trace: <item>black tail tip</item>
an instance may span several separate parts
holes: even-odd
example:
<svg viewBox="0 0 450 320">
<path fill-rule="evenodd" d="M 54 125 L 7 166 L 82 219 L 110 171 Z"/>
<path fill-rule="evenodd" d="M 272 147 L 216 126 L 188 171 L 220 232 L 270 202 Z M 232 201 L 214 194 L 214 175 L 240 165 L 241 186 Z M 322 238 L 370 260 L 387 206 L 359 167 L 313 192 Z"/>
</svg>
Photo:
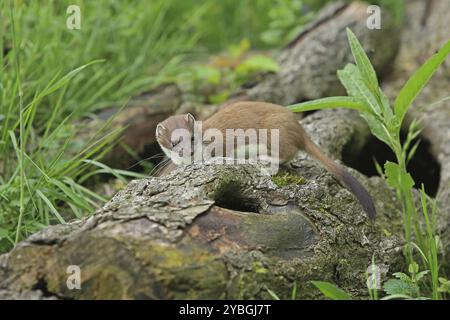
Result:
<svg viewBox="0 0 450 320">
<path fill-rule="evenodd" d="M 370 199 L 370 203 L 367 203 L 367 205 L 362 204 L 363 208 L 366 212 L 370 220 L 373 221 L 375 220 L 377 214 L 376 213 L 375 205 L 374 204 L 372 199 Z"/>
<path fill-rule="evenodd" d="M 370 220 L 374 221 L 376 217 L 376 209 L 372 198 L 364 186 L 355 178 L 351 174 L 344 170 L 342 172 L 342 179 L 344 183 L 356 197 L 367 214 Z"/>
</svg>

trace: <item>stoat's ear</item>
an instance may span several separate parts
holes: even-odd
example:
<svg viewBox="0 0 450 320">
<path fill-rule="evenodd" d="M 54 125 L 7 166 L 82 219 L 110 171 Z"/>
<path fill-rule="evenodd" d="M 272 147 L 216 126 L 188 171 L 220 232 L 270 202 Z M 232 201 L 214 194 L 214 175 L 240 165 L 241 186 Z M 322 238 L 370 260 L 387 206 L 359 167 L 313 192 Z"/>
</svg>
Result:
<svg viewBox="0 0 450 320">
<path fill-rule="evenodd" d="M 195 120 L 194 116 L 190 113 L 187 113 L 185 116 L 185 118 L 189 125 L 189 127 L 193 129 L 194 128 Z"/>
<path fill-rule="evenodd" d="M 160 122 L 157 126 L 156 131 L 156 136 L 158 137 L 164 135 L 164 134 L 166 130 L 166 129 Z"/>
</svg>

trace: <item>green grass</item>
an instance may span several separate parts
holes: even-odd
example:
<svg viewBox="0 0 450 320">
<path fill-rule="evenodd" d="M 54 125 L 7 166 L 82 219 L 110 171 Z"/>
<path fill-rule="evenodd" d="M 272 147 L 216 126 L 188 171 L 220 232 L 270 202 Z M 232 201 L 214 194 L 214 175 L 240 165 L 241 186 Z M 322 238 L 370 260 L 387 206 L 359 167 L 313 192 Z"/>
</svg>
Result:
<svg viewBox="0 0 450 320">
<path fill-rule="evenodd" d="M 165 17 L 170 14 L 170 3 L 165 1 L 140 2 L 132 6 L 121 1 L 80 2 L 82 10 L 82 30 L 68 30 L 65 23 L 68 1 L 49 1 L 45 3 L 16 1 L 6 1 L 1 4 L 0 31 L 2 47 L 10 48 L 8 55 L 1 57 L 0 126 L 0 251 L 6 250 L 28 235 L 51 223 L 63 223 L 75 217 L 80 217 L 91 212 L 106 200 L 77 182 L 88 174 L 101 173 L 106 168 L 94 169 L 100 163 L 87 160 L 99 160 L 120 132 L 116 131 L 106 134 L 103 127 L 90 141 L 78 142 L 75 138 L 81 129 L 77 121 L 95 110 L 106 106 L 123 104 L 131 97 L 168 79 L 180 66 L 184 54 L 192 50 L 196 37 L 188 33 L 177 32 L 177 24 L 165 24 Z M 127 172 L 120 172 L 115 174 L 124 180 L 123 175 L 138 176 Z"/>
</svg>

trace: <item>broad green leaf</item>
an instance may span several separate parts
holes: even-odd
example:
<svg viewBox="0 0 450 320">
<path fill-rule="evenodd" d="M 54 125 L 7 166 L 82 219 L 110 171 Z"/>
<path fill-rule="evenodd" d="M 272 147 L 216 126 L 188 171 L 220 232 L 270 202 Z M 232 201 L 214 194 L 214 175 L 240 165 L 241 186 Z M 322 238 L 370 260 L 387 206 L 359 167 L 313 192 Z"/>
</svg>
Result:
<svg viewBox="0 0 450 320">
<path fill-rule="evenodd" d="M 368 88 L 363 80 L 357 67 L 352 64 L 348 64 L 345 68 L 337 72 L 339 78 L 341 82 L 346 89 L 348 95 L 358 98 L 362 99 L 371 108 L 372 112 L 376 114 L 381 116 L 381 108 L 376 98 L 369 88 Z"/>
<path fill-rule="evenodd" d="M 292 112 L 303 112 L 307 111 L 327 109 L 342 108 L 347 108 L 354 109 L 360 111 L 369 111 L 369 109 L 362 100 L 357 98 L 352 97 L 340 96 L 335 97 L 330 97 L 309 101 L 287 106 Z"/>
<path fill-rule="evenodd" d="M 424 270 L 426 271 L 422 271 L 417 274 L 415 279 L 416 281 L 420 281 L 423 277 L 429 273 L 429 270 Z"/>
<path fill-rule="evenodd" d="M 374 115 L 368 112 L 363 112 L 359 114 L 366 120 L 366 121 L 373 135 L 375 135 L 378 139 L 382 141 L 392 148 L 389 131 L 388 130 L 380 120 Z"/>
<path fill-rule="evenodd" d="M 383 116 L 386 120 L 387 124 L 395 118 L 393 112 L 393 111 L 390 105 L 388 97 L 385 94 L 381 89 L 382 88 L 378 88 L 378 96 L 380 99 L 380 105 L 382 112 Z"/>
<path fill-rule="evenodd" d="M 358 69 L 355 64 L 349 63 L 342 69 L 337 71 L 337 75 L 340 81 L 346 90 L 346 91 L 349 96 L 358 97 L 359 93 L 357 89 L 354 84 L 355 79 L 351 79 L 354 78 L 358 78 L 362 80 Z"/>
<path fill-rule="evenodd" d="M 410 297 L 413 295 L 416 288 L 415 288 L 414 284 L 408 283 L 408 282 L 397 279 L 390 279 L 384 284 L 383 288 L 385 292 L 389 295 L 396 295 L 394 296 L 401 295 Z"/>
<path fill-rule="evenodd" d="M 411 274 L 417 274 L 419 270 L 419 266 L 416 262 L 412 262 L 408 267 L 408 272 Z"/>
<path fill-rule="evenodd" d="M 341 289 L 335 286 L 335 285 L 328 282 L 318 281 L 311 281 L 325 296 L 331 299 L 336 300 L 352 300 L 352 297 L 347 293 Z"/>
<path fill-rule="evenodd" d="M 395 113 L 400 123 L 401 123 L 409 107 L 417 96 L 428 82 L 438 68 L 445 60 L 450 53 L 450 41 L 448 41 L 441 49 L 424 63 L 408 80 L 401 90 L 396 99 L 394 105 Z"/>
<path fill-rule="evenodd" d="M 393 188 L 405 191 L 410 190 L 414 185 L 414 181 L 409 173 L 405 172 L 406 171 L 401 170 L 398 164 L 388 161 L 385 165 L 385 173 L 387 178 L 387 182 L 389 186 L 393 187 Z"/>
<path fill-rule="evenodd" d="M 394 276 L 400 280 L 406 282 L 411 283 L 409 282 L 413 282 L 412 281 L 409 275 L 406 274 L 402 272 L 397 272 L 393 273 Z"/>
<path fill-rule="evenodd" d="M 371 90 L 376 90 L 378 87 L 378 80 L 374 69 L 366 53 L 358 40 L 352 31 L 347 27 L 347 34 L 352 53 L 359 70 L 363 79 L 368 85 Z"/>
</svg>

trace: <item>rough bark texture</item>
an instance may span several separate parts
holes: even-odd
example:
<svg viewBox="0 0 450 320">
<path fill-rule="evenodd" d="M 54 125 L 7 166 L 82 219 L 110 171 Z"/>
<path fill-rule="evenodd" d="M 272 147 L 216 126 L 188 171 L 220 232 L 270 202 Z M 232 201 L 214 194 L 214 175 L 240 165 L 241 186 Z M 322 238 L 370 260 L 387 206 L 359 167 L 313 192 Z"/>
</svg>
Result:
<svg viewBox="0 0 450 320">
<path fill-rule="evenodd" d="M 366 296 L 365 272 L 373 257 L 383 276 L 401 268 L 404 260 L 401 253 L 403 228 L 401 215 L 394 194 L 380 177 L 368 178 L 349 168 L 373 195 L 378 211 L 377 223 L 368 222 L 364 212 L 351 194 L 337 183 L 323 168 L 303 153 L 299 153 L 287 169 L 297 183 L 281 183 L 252 165 L 236 166 L 197 164 L 182 167 L 167 176 L 134 181 L 91 217 L 66 224 L 49 227 L 34 235 L 0 258 L 0 297 L 19 298 L 156 298 L 160 299 L 185 298 L 270 298 L 267 289 L 274 291 L 282 298 L 289 298 L 293 284 L 298 284 L 298 298 L 320 298 L 319 293 L 308 280 L 332 281 L 358 298 Z M 339 93 L 334 71 L 350 60 L 345 37 L 345 26 L 349 25 L 367 48 L 374 48 L 372 55 L 382 69 L 393 56 L 395 47 L 390 37 L 373 40 L 371 32 L 355 22 L 364 20 L 365 9 L 358 3 L 334 11 L 291 44 L 280 56 L 281 71 L 246 92 L 250 97 L 288 104 L 300 100 Z M 409 27 L 417 22 L 426 24 L 428 38 L 441 39 L 430 41 L 437 49 L 447 37 L 445 33 L 450 2 L 434 0 L 428 11 L 424 9 L 425 1 L 408 1 L 407 25 L 402 32 L 400 54 L 384 85 L 392 98 L 417 65 L 416 60 L 428 56 L 434 49 L 422 44 L 421 26 Z M 369 136 L 368 128 L 356 113 L 348 110 L 331 110 L 315 113 L 302 120 L 305 129 L 330 157 L 341 159 L 344 148 L 351 153 L 359 152 Z M 424 134 L 431 142 L 434 153 L 442 167 L 439 201 L 443 208 L 450 208 L 450 177 L 448 173 L 450 152 L 450 109 L 447 101 L 424 112 L 414 109 L 410 116 L 424 116 Z M 428 104 L 440 96 L 448 95 L 449 65 L 441 69 L 416 105 Z M 82 290 L 69 290 L 66 285 L 68 265 L 77 265 L 81 268 Z M 438 212 L 444 249 L 449 249 L 448 223 L 450 211 Z M 328 51 L 317 51 L 322 46 L 335 48 Z M 393 34 L 385 26 L 382 30 L 387 35 Z M 307 59 L 317 67 L 309 69 Z"/>
<path fill-rule="evenodd" d="M 315 163 L 301 156 L 292 164 L 305 179 L 304 185 L 290 184 L 279 187 L 255 166 L 225 166 L 197 164 L 181 168 L 163 179 L 153 178 L 135 181 L 117 195 L 102 209 L 88 219 L 48 228 L 34 235 L 3 257 L 1 268 L 2 286 L 13 292 L 39 289 L 47 295 L 63 298 L 155 298 L 159 299 L 252 298 L 269 298 L 266 288 L 270 288 L 284 298 L 288 298 L 293 282 L 297 283 L 301 298 L 315 298 L 319 296 L 308 281 L 317 279 L 334 281 L 357 296 L 365 295 L 364 285 L 365 273 L 373 254 L 384 272 L 401 263 L 400 242 L 395 236 L 385 237 L 381 226 L 393 234 L 401 232 L 387 219 L 392 214 L 393 196 L 379 177 L 364 181 L 376 198 L 381 217 L 376 226 L 368 223 L 365 215 L 348 191 L 342 188 Z M 69 265 L 79 265 L 82 273 L 82 290 L 69 290 L 66 285 L 67 275 L 66 270 Z M 336 130 L 348 132 L 337 141 L 342 146 L 353 132 L 348 122 L 338 121 Z"/>
</svg>

